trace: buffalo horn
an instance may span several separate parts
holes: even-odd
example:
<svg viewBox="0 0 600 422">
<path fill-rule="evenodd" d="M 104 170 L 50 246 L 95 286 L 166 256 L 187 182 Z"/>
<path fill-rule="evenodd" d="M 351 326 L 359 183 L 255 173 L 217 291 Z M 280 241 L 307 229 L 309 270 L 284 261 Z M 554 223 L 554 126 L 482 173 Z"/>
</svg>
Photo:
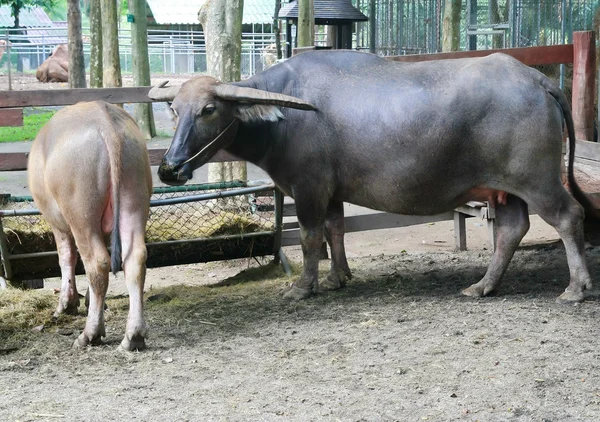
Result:
<svg viewBox="0 0 600 422">
<path fill-rule="evenodd" d="M 148 93 L 148 97 L 154 100 L 161 101 L 172 101 L 178 93 L 181 87 L 180 85 L 165 87 L 169 81 L 164 81 L 151 88 Z"/>
<path fill-rule="evenodd" d="M 311 104 L 294 97 L 282 94 L 246 87 L 239 87 L 234 85 L 220 84 L 215 87 L 215 92 L 216 96 L 222 99 L 235 101 L 246 102 L 257 104 L 264 104 L 281 106 L 291 108 L 306 110 L 318 110 L 315 106 Z"/>
</svg>

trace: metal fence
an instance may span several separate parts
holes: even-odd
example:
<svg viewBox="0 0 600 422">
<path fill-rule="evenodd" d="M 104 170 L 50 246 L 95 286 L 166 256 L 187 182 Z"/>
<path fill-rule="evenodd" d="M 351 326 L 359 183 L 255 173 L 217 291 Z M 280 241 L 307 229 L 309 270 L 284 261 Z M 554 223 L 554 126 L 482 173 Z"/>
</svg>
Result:
<svg viewBox="0 0 600 422">
<path fill-rule="evenodd" d="M 234 181 L 215 184 L 191 185 L 175 188 L 155 188 L 151 204 L 150 216 L 146 228 L 146 244 L 148 248 L 147 267 L 157 267 L 196 262 L 206 262 L 227 259 L 273 255 L 279 252 L 279 241 L 275 238 L 281 230 L 282 199 L 271 182 L 246 182 Z M 0 277 L 13 281 L 60 276 L 55 240 L 50 227 L 36 209 L 31 197 L 9 197 L 0 202 Z M 77 267 L 77 274 L 83 274 L 83 267 L 80 262 Z"/>
<path fill-rule="evenodd" d="M 600 5 L 600 0 L 462 0 L 460 50 L 561 44 L 569 42 L 573 31 L 593 29 L 594 14 Z M 355 24 L 353 47 L 362 50 L 369 50 L 380 55 L 397 55 L 440 52 L 443 14 L 446 0 L 352 0 L 354 5 L 372 20 Z M 202 31 L 171 31 L 149 30 L 148 35 L 150 65 L 152 74 L 185 74 L 202 73 L 206 71 L 206 54 L 204 36 Z M 67 42 L 66 27 L 52 28 L 29 28 L 9 33 L 0 28 L 0 39 L 10 39 L 12 43 L 10 60 L 17 71 L 35 70 L 56 45 Z M 242 37 L 242 77 L 248 77 L 275 62 L 276 54 L 274 47 L 275 35 L 270 33 L 245 33 Z M 129 73 L 132 67 L 131 42 L 129 30 L 121 29 L 119 36 L 122 72 Z M 89 29 L 83 28 L 85 64 L 89 63 Z M 0 63 L 0 67 L 4 67 L 8 59 L 5 54 Z M 317 34 L 318 38 L 325 40 L 324 34 Z"/>
<path fill-rule="evenodd" d="M 164 31 L 148 30 L 148 39 L 150 70 L 151 74 L 189 74 L 206 72 L 206 49 L 203 31 Z M 9 59 L 15 71 L 35 71 L 40 64 L 49 56 L 56 45 L 67 43 L 67 28 L 24 29 L 0 31 L 0 39 L 11 41 L 10 60 L 6 52 L 0 62 L 0 67 L 5 68 Z M 273 46 L 275 42 L 274 34 L 266 33 L 243 33 L 242 38 L 242 49 L 241 72 L 243 77 L 248 77 L 261 70 L 274 60 L 275 52 Z M 132 71 L 131 35 L 129 30 L 119 30 L 119 40 L 121 67 L 124 74 Z M 89 29 L 84 28 L 83 32 L 85 64 L 89 66 L 90 49 L 89 38 Z"/>
<path fill-rule="evenodd" d="M 563 44 L 570 41 L 572 32 L 593 29 L 593 19 L 595 11 L 600 5 L 600 0 L 463 0 L 461 13 L 460 50 Z M 370 50 L 380 55 L 397 55 L 441 52 L 441 37 L 443 14 L 446 0 L 353 0 L 353 4 L 366 15 L 374 18 L 367 22 L 357 24 L 355 46 L 359 49 Z M 375 29 L 371 26 L 375 21 Z"/>
</svg>

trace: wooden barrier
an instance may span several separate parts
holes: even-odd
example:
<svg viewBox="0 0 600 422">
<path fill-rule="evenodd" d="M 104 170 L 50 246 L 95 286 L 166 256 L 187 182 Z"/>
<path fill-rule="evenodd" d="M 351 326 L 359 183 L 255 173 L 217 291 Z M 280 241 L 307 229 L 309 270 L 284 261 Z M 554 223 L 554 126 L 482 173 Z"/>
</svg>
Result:
<svg viewBox="0 0 600 422">
<path fill-rule="evenodd" d="M 583 32 L 574 32 L 573 37 L 574 52 L 573 63 L 572 110 L 575 129 L 575 133 L 577 141 L 595 141 L 594 136 L 594 103 L 596 92 L 595 88 L 596 72 L 595 34 L 593 30 Z"/>
<path fill-rule="evenodd" d="M 15 127 L 23 125 L 23 110 L 20 108 L 11 108 L 9 109 L 0 109 L 0 127 Z"/>
<path fill-rule="evenodd" d="M 489 50 L 469 51 L 421 55 L 394 56 L 386 57 L 390 60 L 402 62 L 410 62 L 486 56 L 498 52 L 508 54 L 528 65 L 545 65 L 574 63 L 576 56 L 577 62 L 573 77 L 573 115 L 576 116 L 579 133 L 585 133 L 585 139 L 592 139 L 589 133 L 593 123 L 593 112 L 590 119 L 590 97 L 593 111 L 594 88 L 590 81 L 590 75 L 595 75 L 595 60 L 593 54 L 593 32 L 574 33 L 574 44 L 552 46 Z M 79 101 L 103 100 L 114 103 L 151 102 L 147 95 L 149 87 L 130 88 L 72 89 L 45 91 L 23 91 L 3 92 L 0 101 L 0 109 L 31 106 L 52 106 L 72 104 Z M 458 249 L 466 249 L 464 218 L 474 215 L 487 220 L 493 238 L 493 210 L 484 204 L 476 204 L 469 207 L 462 207 L 454 212 L 428 217 L 419 217 L 380 213 L 345 218 L 347 231 L 356 231 L 398 227 L 427 222 L 454 219 L 456 231 L 456 245 Z M 27 153 L 0 154 L 0 171 L 25 170 L 27 163 Z M 299 230 L 296 223 L 287 223 L 282 238 L 282 245 L 299 244 Z M 578 152 L 578 156 L 587 154 L 594 157 L 600 157 L 600 148 L 596 150 L 588 141 L 585 148 Z M 150 150 L 152 164 L 157 165 L 165 151 L 161 150 Z M 235 161 L 235 157 L 219 154 L 211 161 Z"/>
</svg>

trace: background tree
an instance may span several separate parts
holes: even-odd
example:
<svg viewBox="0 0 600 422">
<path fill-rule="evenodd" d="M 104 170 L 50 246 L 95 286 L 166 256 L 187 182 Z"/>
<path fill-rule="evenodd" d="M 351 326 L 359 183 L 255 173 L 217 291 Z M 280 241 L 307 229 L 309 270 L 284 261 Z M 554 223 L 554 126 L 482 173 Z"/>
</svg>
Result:
<svg viewBox="0 0 600 422">
<path fill-rule="evenodd" d="M 231 82 L 241 80 L 241 43 L 243 0 L 207 0 L 201 8 L 198 14 L 198 18 L 203 28 L 206 41 L 207 69 L 208 74 L 224 82 Z M 229 162 L 227 163 L 209 163 L 209 181 L 247 180 L 246 162 Z"/>
<path fill-rule="evenodd" d="M 89 3 L 90 38 L 90 86 L 94 88 L 101 88 L 103 85 L 103 64 L 102 25 L 101 4 L 101 0 L 91 0 Z"/>
<path fill-rule="evenodd" d="M 68 53 L 69 57 L 68 64 L 68 82 L 70 88 L 86 88 L 85 67 L 83 49 L 81 21 L 81 14 L 79 0 L 68 0 L 68 12 L 67 16 L 68 28 Z"/>
<path fill-rule="evenodd" d="M 134 86 L 150 86 L 151 82 L 150 77 L 150 70 L 148 52 L 148 44 L 146 14 L 146 0 L 129 0 L 129 12 L 133 17 L 133 21 L 131 25 L 131 30 L 133 81 Z M 148 139 L 155 135 L 155 130 L 154 121 L 151 103 L 138 103 L 134 105 L 134 116 L 143 135 Z"/>
<path fill-rule="evenodd" d="M 115 0 L 101 0 L 102 30 L 103 76 L 103 87 L 118 87 L 122 86 L 122 81 L 119 55 L 118 32 L 118 26 L 119 12 Z"/>
<path fill-rule="evenodd" d="M 459 51 L 460 35 L 460 24 L 462 0 L 446 0 L 443 17 L 442 30 L 442 52 Z"/>
<path fill-rule="evenodd" d="M 298 0 L 298 24 L 297 29 L 298 47 L 307 47 L 314 46 L 315 41 L 314 24 L 314 0 Z"/>
</svg>

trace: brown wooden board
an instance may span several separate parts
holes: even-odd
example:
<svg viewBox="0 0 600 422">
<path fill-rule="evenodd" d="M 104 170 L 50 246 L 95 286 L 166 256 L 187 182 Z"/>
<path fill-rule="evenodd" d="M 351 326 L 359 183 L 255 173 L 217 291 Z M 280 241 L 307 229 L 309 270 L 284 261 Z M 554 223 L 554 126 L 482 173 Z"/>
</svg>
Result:
<svg viewBox="0 0 600 422">
<path fill-rule="evenodd" d="M 59 106 L 70 105 L 84 101 L 91 101 L 102 100 L 111 103 L 138 103 L 153 102 L 147 95 L 151 87 L 121 87 L 117 88 L 88 88 L 45 90 L 19 91 L 0 91 L 0 108 L 24 107 L 37 106 Z"/>
<path fill-rule="evenodd" d="M 577 140 L 581 140 L 594 141 L 594 121 L 595 113 L 594 106 L 596 91 L 595 87 L 596 73 L 596 44 L 594 31 L 578 31 L 573 34 L 574 55 L 573 68 L 572 93 L 572 114 L 575 131 L 575 136 Z"/>
<path fill-rule="evenodd" d="M 24 152 L 16 152 L 12 153 L 0 153 L 0 171 L 20 171 L 27 170 L 27 161 L 28 153 Z M 162 158 L 166 152 L 166 149 L 154 149 L 149 150 L 150 162 L 152 166 L 156 166 L 160 164 Z M 208 162 L 218 162 L 239 161 L 239 158 L 236 157 L 222 150 L 221 150 Z"/>
<path fill-rule="evenodd" d="M 0 109 L 0 127 L 14 127 L 23 126 L 23 112 L 22 108 L 11 108 L 9 109 Z"/>
<path fill-rule="evenodd" d="M 486 50 L 466 51 L 442 53 L 396 56 L 387 56 L 386 58 L 390 60 L 404 62 L 414 62 L 448 59 L 454 59 L 474 57 L 482 57 L 499 52 L 509 55 L 530 66 L 537 65 L 562 64 L 573 63 L 573 44 L 565 44 L 565 45 L 530 47 L 504 49 L 496 50 Z"/>
</svg>

